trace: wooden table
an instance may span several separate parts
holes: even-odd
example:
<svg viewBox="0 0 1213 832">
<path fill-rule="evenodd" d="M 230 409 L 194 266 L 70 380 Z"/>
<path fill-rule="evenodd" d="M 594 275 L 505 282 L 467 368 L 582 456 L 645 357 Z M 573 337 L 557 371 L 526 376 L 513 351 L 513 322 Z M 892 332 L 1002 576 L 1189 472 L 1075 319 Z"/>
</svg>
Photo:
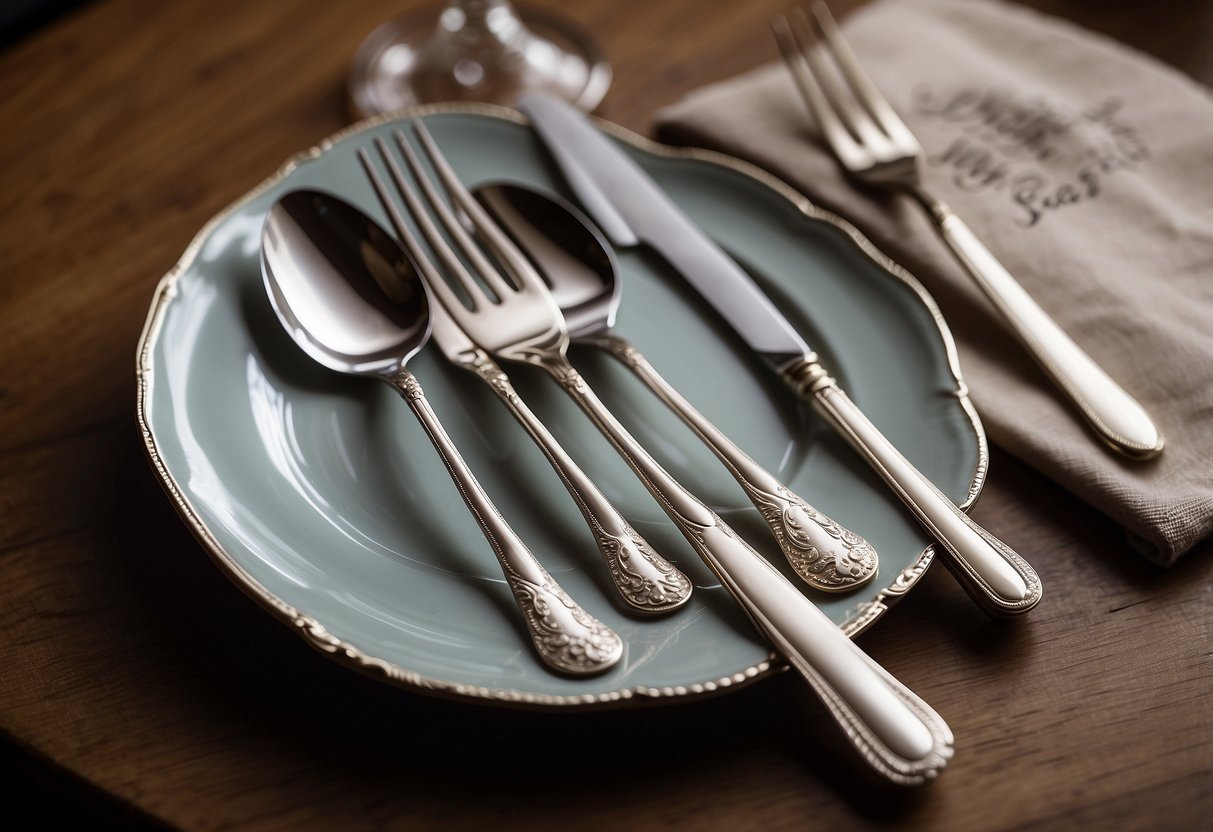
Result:
<svg viewBox="0 0 1213 832">
<path fill-rule="evenodd" d="M 1213 824 L 1213 660 L 1210 653 L 1213 547 L 1206 544 L 1168 572 L 1152 568 L 1130 551 L 1112 524 L 1017 462 L 995 451 L 988 487 L 974 515 L 1035 562 L 1047 586 L 1047 601 L 1023 622 L 992 622 L 975 609 L 942 570 L 935 570 L 861 645 L 944 714 L 957 735 L 957 756 L 938 784 L 911 793 L 873 787 L 837 750 L 818 707 L 787 674 L 716 699 L 674 707 L 589 713 L 518 713 L 429 699 L 356 675 L 321 657 L 231 586 L 183 526 L 148 467 L 135 423 L 135 346 L 154 287 L 206 220 L 278 167 L 280 161 L 346 124 L 342 87 L 350 55 L 370 28 L 411 6 L 410 1 L 215 0 L 207 4 L 97 0 L 0 53 L 0 283 L 3 380 L 0 384 L 1 713 L 6 804 L 90 828 L 106 823 L 205 829 L 749 828 L 1064 829 L 1190 829 Z M 618 70 L 601 115 L 642 132 L 654 109 L 703 84 L 776 58 L 765 20 L 785 1 L 585 0 L 568 11 L 597 34 Z M 1213 81 L 1213 28 L 1207 3 L 1102 4 L 1056 1 L 1034 3 L 1160 56 L 1208 83 Z M 551 751 L 575 748 L 585 765 L 569 765 Z"/>
</svg>

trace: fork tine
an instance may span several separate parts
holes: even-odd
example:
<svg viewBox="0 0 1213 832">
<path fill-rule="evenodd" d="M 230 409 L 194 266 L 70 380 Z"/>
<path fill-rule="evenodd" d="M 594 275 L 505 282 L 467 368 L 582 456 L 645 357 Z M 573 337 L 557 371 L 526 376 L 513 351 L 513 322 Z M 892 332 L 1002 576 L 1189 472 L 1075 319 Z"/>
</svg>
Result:
<svg viewBox="0 0 1213 832">
<path fill-rule="evenodd" d="M 835 61 L 857 98 L 887 136 L 898 145 L 917 148 L 917 141 L 909 129 L 867 75 L 855 54 L 841 32 L 826 3 L 821 0 L 816 0 L 810 7 L 819 31 L 831 51 Z"/>
<path fill-rule="evenodd" d="M 367 152 L 360 148 L 357 155 L 380 202 L 387 213 L 401 241 L 405 246 L 428 286 L 445 309 L 450 310 L 465 308 L 464 304 L 454 292 L 430 259 L 413 232 L 409 229 L 394 200 L 388 192 L 387 187 L 376 170 Z M 416 201 L 415 195 L 409 194 L 411 190 L 403 179 L 398 178 L 399 172 L 381 140 L 375 139 L 378 149 L 407 203 Z M 475 295 L 471 295 L 473 307 L 475 309 Z M 416 214 L 410 205 L 410 215 Z"/>
<path fill-rule="evenodd" d="M 441 209 L 447 208 L 434 191 L 426 173 L 421 167 L 418 159 L 401 131 L 397 130 L 394 134 L 398 146 L 412 174 L 416 187 L 410 186 L 384 143 L 377 138 L 376 142 L 415 224 L 420 230 L 430 249 L 442 262 L 449 278 L 453 280 L 464 290 L 475 309 L 481 299 L 489 300 L 482 287 L 478 285 L 445 237 L 434 220 L 434 215 L 441 217 Z M 478 263 L 472 266 L 480 271 Z M 447 225 L 446 219 L 442 217 L 443 224 Z M 463 241 L 455 240 L 462 246 Z"/>
<path fill-rule="evenodd" d="M 801 42 L 809 45 L 803 50 L 806 58 L 826 96 L 847 128 L 871 156 L 879 160 L 891 155 L 889 138 L 884 134 L 867 109 L 858 101 L 845 73 L 840 73 L 841 66 L 830 42 L 822 39 L 818 31 L 812 29 L 808 18 L 802 9 L 797 9 L 792 20 L 794 30 L 800 33 Z"/>
<path fill-rule="evenodd" d="M 516 290 L 504 280 L 497 269 L 488 259 L 435 188 L 430 176 L 424 169 L 418 156 L 405 138 L 403 132 L 396 130 L 395 137 L 408 166 L 432 214 L 437 217 L 447 231 L 449 237 L 467 258 L 472 267 L 499 300 Z M 445 160 L 431 142 L 431 146 L 426 146 L 425 151 L 447 192 L 454 199 L 447 177 L 457 180 Z M 428 238 L 434 248 L 445 247 L 444 260 L 449 256 L 448 264 L 454 269 L 459 261 L 440 236 Z M 416 133 L 420 122 L 415 120 L 410 123 Z M 443 167 L 448 174 L 444 177 L 442 171 Z"/>
<path fill-rule="evenodd" d="M 805 24 L 800 32 L 794 31 L 786 16 L 778 14 L 772 17 L 771 24 L 784 60 L 806 104 L 826 141 L 848 169 L 861 169 L 873 165 L 873 157 L 860 146 L 840 118 L 819 82 L 813 67 L 806 56 L 810 49 Z"/>
<path fill-rule="evenodd" d="M 529 261 L 476 200 L 472 196 L 452 169 L 426 127 L 421 121 L 414 119 L 411 124 L 435 171 L 452 201 L 468 218 L 494 254 L 506 267 L 518 283 L 518 290 L 530 288 L 547 291 L 546 285 Z"/>
</svg>

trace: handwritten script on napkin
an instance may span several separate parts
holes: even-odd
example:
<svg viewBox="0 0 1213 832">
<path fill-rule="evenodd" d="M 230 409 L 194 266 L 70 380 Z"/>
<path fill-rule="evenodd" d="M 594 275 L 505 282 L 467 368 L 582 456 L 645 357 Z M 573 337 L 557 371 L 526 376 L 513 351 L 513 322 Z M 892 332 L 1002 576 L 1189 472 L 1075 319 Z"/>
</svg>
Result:
<svg viewBox="0 0 1213 832">
<path fill-rule="evenodd" d="M 949 169 L 954 186 L 970 192 L 993 191 L 1006 193 L 1016 208 L 1015 223 L 1032 228 L 1054 212 L 1097 199 L 1104 190 L 1107 176 L 1134 169 L 1150 157 L 1150 151 L 1134 124 L 1124 114 L 1124 101 L 1110 97 L 1078 112 L 1063 110 L 1042 99 L 1022 99 L 1004 90 L 964 88 L 944 93 L 926 85 L 914 90 L 914 111 L 920 116 L 952 127 L 957 135 L 946 148 L 927 157 L 928 164 Z"/>
</svg>

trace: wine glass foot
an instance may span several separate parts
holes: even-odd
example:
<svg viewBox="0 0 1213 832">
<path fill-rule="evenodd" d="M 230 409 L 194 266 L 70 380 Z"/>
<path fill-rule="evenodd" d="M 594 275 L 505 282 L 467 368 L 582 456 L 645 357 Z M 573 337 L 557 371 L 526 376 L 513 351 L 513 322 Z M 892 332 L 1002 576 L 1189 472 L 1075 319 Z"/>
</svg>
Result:
<svg viewBox="0 0 1213 832">
<path fill-rule="evenodd" d="M 512 3 L 489 3 L 486 15 L 470 14 L 456 2 L 416 15 L 389 21 L 371 33 L 356 52 L 348 88 L 349 103 L 354 116 L 362 118 L 435 101 L 477 101 L 510 105 L 521 93 L 540 90 L 555 94 L 590 112 L 600 103 L 611 83 L 611 69 L 589 37 L 566 18 L 541 10 L 515 7 Z"/>
</svg>

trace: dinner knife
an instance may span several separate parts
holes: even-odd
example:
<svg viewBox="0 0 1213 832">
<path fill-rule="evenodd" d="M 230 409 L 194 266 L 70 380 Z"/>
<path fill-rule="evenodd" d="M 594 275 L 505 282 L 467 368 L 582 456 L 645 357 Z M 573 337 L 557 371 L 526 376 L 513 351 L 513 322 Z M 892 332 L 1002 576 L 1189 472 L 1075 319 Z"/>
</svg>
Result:
<svg viewBox="0 0 1213 832">
<path fill-rule="evenodd" d="M 616 247 L 647 246 L 665 259 L 797 395 L 810 403 L 863 457 L 943 547 L 945 563 L 976 602 L 993 615 L 1016 615 L 1038 604 L 1043 590 L 1039 576 L 1026 560 L 970 518 L 917 470 L 858 408 L 823 367 L 815 353 L 753 280 L 675 204 L 659 185 L 615 143 L 596 128 L 585 114 L 564 102 L 544 93 L 527 93 L 517 101 L 584 208 Z"/>
</svg>

